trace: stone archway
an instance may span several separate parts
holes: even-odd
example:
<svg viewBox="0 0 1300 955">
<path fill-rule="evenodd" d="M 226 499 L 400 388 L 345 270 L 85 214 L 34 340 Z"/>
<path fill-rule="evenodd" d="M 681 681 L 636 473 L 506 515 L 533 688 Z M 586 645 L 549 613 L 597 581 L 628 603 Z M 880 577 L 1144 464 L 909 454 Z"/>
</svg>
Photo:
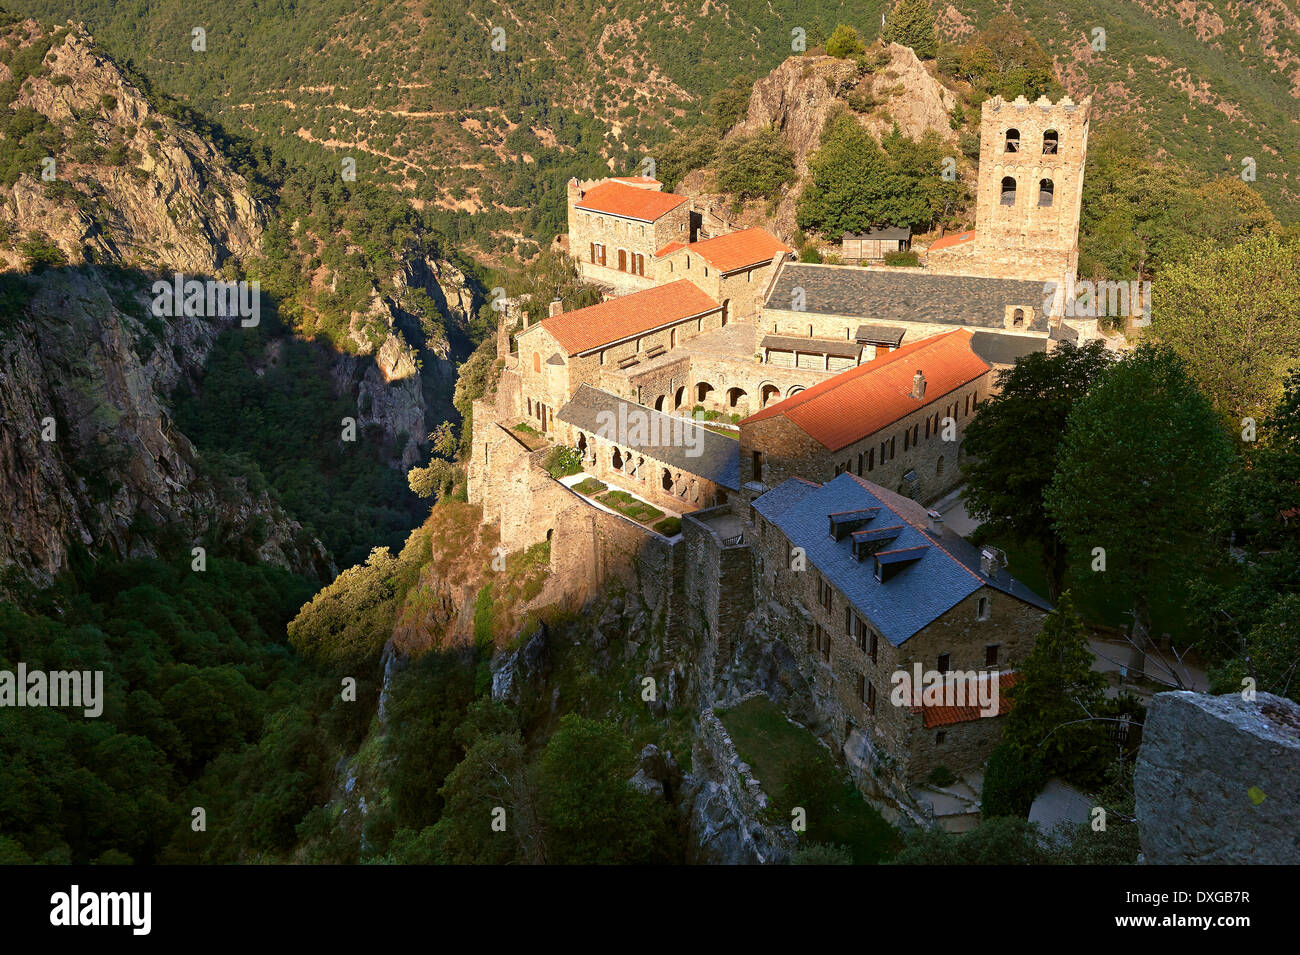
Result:
<svg viewBox="0 0 1300 955">
<path fill-rule="evenodd" d="M 780 399 L 781 395 L 779 387 L 772 383 L 768 382 L 760 385 L 760 407 L 764 408 L 774 401 Z"/>
<path fill-rule="evenodd" d="M 677 388 L 674 397 L 674 402 L 673 406 L 674 410 L 679 409 L 683 406 L 685 399 L 686 386 L 681 386 Z"/>
<path fill-rule="evenodd" d="M 726 395 L 727 399 L 727 407 L 733 409 L 741 410 L 748 406 L 748 395 L 746 391 L 739 387 L 733 387 L 727 391 Z"/>
<path fill-rule="evenodd" d="M 668 395 L 661 395 L 656 398 L 653 406 L 655 411 L 663 412 L 665 403 Z"/>
<path fill-rule="evenodd" d="M 611 455 L 611 465 L 614 471 L 621 471 L 623 464 L 623 457 L 620 451 L 617 447 L 613 447 Z"/>
<path fill-rule="evenodd" d="M 714 387 L 710 384 L 706 382 L 699 382 L 696 384 L 695 395 L 697 403 L 704 403 L 714 391 Z"/>
<path fill-rule="evenodd" d="M 672 478 L 670 472 L 667 468 L 663 468 L 661 476 L 661 488 L 667 492 L 671 492 L 673 485 Z"/>
<path fill-rule="evenodd" d="M 787 392 L 786 397 L 789 397 L 799 393 L 805 390 L 805 387 L 801 385 L 795 385 L 791 386 Z"/>
</svg>

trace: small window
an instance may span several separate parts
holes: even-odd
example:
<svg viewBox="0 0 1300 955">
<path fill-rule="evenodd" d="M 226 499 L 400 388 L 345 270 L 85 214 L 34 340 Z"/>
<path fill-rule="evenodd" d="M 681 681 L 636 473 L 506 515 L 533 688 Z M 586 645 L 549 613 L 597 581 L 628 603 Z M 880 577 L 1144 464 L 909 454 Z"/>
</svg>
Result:
<svg viewBox="0 0 1300 955">
<path fill-rule="evenodd" d="M 1002 179 L 1000 204 L 1004 206 L 1015 206 L 1017 185 L 1014 177 L 1007 176 Z"/>
<path fill-rule="evenodd" d="M 874 685 L 868 680 L 866 688 L 866 705 L 869 712 L 874 713 L 876 708 L 876 691 Z"/>
<path fill-rule="evenodd" d="M 868 682 L 864 674 L 857 674 L 856 681 L 857 697 L 860 702 L 865 704 L 867 699 L 867 688 Z"/>
<path fill-rule="evenodd" d="M 985 666 L 991 667 L 999 664 L 998 656 L 999 657 L 1000 644 L 986 645 Z"/>
<path fill-rule="evenodd" d="M 950 654 L 942 654 L 939 655 L 936 668 L 939 673 L 948 673 L 950 666 Z"/>
<path fill-rule="evenodd" d="M 868 653 L 869 657 L 873 663 L 878 662 L 877 658 L 878 650 L 878 635 L 873 629 L 868 629 L 869 648 Z"/>
<path fill-rule="evenodd" d="M 1054 184 L 1052 180 L 1044 178 L 1040 181 L 1039 188 L 1038 207 L 1052 207 L 1054 199 Z"/>
<path fill-rule="evenodd" d="M 1016 308 L 1013 313 L 1013 326 L 1018 327 L 1023 327 L 1025 318 L 1024 310 L 1020 308 Z"/>
<path fill-rule="evenodd" d="M 1043 140 L 1042 153 L 1045 155 L 1053 155 L 1057 154 L 1059 145 L 1059 137 L 1057 131 L 1053 130 L 1047 130 L 1044 134 Z"/>
<path fill-rule="evenodd" d="M 1005 138 L 1005 153 L 1016 153 L 1019 149 L 1020 139 L 1018 129 L 1011 128 L 1006 131 Z"/>
<path fill-rule="evenodd" d="M 988 597 L 980 597 L 977 601 L 977 620 L 982 621 L 988 620 L 990 616 L 990 603 Z"/>
<path fill-rule="evenodd" d="M 757 450 L 752 452 L 753 480 L 756 482 L 761 482 L 763 477 L 763 471 L 762 452 Z"/>
<path fill-rule="evenodd" d="M 940 731 L 936 733 L 935 741 L 937 745 L 943 744 L 946 738 L 946 731 Z"/>
</svg>

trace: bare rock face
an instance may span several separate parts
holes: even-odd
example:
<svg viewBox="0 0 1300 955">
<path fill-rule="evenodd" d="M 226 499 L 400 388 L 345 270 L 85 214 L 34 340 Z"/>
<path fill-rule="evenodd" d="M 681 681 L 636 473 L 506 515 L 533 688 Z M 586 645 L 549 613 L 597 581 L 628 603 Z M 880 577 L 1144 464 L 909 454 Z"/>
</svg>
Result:
<svg viewBox="0 0 1300 955">
<path fill-rule="evenodd" d="M 1300 864 L 1300 704 L 1261 691 L 1254 702 L 1245 702 L 1239 694 L 1217 696 L 1182 691 L 1156 694 L 1148 711 L 1135 776 L 1136 810 L 1145 861 L 1154 864 Z"/>
<path fill-rule="evenodd" d="M 53 270 L 29 281 L 30 298 L 20 314 L 6 316 L 0 331 L 0 407 L 7 426 L 0 430 L 0 513 L 6 532 L 0 539 L 0 567 L 15 565 L 26 578 L 45 583 L 66 567 L 73 542 L 131 557 L 157 556 L 159 527 L 179 526 L 193 543 L 210 536 L 236 546 L 244 556 L 329 579 L 335 571 L 322 545 L 237 475 L 218 482 L 199 476 L 196 453 L 187 438 L 173 427 L 161 399 L 185 373 L 201 365 L 222 325 L 213 319 L 183 316 L 149 326 L 114 302 L 126 305 L 132 294 L 108 285 L 97 268 Z"/>
<path fill-rule="evenodd" d="M 247 179 L 230 168 L 212 144 L 153 107 L 143 92 L 109 59 L 97 52 L 85 33 L 74 28 L 51 46 L 40 69 L 24 81 L 12 108 L 33 108 L 66 136 L 51 183 L 42 180 L 39 168 L 23 174 L 7 194 L 0 194 L 0 220 L 13 234 L 45 233 L 73 264 L 91 261 L 214 276 L 230 257 L 240 259 L 258 252 L 266 219 L 265 209 L 253 196 Z M 30 43 L 49 39 L 35 20 L 18 25 Z"/>
<path fill-rule="evenodd" d="M 766 225 L 787 241 L 795 231 L 795 206 L 807 177 L 809 160 L 819 147 L 827 119 L 840 108 L 851 107 L 856 120 L 879 138 L 889 132 L 895 123 L 909 137 L 918 138 L 930 130 L 950 141 L 955 137 L 948 118 L 957 98 L 929 72 L 910 47 L 892 43 L 886 48 L 890 59 L 870 72 L 860 73 L 856 61 L 826 56 L 793 56 L 755 83 L 745 118 L 728 133 L 729 138 L 775 128 L 794 154 L 796 178 L 781 195 L 771 222 L 763 202 L 753 202 L 736 217 L 739 227 Z M 708 193 L 707 176 L 697 171 L 686 178 L 678 190 L 722 208 L 730 197 Z"/>
</svg>

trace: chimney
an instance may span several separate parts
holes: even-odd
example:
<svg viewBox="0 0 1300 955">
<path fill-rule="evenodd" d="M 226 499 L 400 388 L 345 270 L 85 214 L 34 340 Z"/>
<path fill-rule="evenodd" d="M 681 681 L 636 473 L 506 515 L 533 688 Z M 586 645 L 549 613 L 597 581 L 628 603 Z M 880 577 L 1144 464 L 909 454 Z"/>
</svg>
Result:
<svg viewBox="0 0 1300 955">
<path fill-rule="evenodd" d="M 922 370 L 918 369 L 913 377 L 911 397 L 917 400 L 923 400 L 926 388 L 926 381 Z"/>
<path fill-rule="evenodd" d="M 557 297 L 549 302 L 548 317 L 555 317 L 563 312 L 563 304 L 561 298 Z"/>
<path fill-rule="evenodd" d="M 937 510 L 927 510 L 928 525 L 928 529 L 931 534 L 936 537 L 941 536 L 943 527 L 943 517 Z"/>
<path fill-rule="evenodd" d="M 997 551 L 992 549 L 985 549 L 981 550 L 980 570 L 983 575 L 991 578 L 996 576 L 1000 569 L 1001 565 L 1000 557 Z"/>
</svg>

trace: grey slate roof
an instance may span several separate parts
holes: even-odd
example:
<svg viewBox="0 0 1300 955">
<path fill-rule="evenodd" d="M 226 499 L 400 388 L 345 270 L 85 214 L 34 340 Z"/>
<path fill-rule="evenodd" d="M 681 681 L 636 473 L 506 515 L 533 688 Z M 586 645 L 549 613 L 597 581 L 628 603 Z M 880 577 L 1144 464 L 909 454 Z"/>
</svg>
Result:
<svg viewBox="0 0 1300 955">
<path fill-rule="evenodd" d="M 782 531 L 793 545 L 803 547 L 809 563 L 820 572 L 896 647 L 983 586 L 991 586 L 1046 611 L 1052 607 L 1001 568 L 992 578 L 980 573 L 980 549 L 954 534 L 933 535 L 915 522 L 925 508 L 846 472 L 822 486 L 792 478 L 754 500 L 754 509 Z M 908 561 L 884 583 L 875 580 L 873 560 L 869 557 L 860 562 L 852 556 L 852 535 L 835 542 L 828 532 L 830 513 L 876 507 L 881 509 L 863 529 L 870 530 L 902 523 L 902 530 L 889 546 L 890 552 L 922 548 L 920 558 Z"/>
<path fill-rule="evenodd" d="M 933 274 L 920 269 L 898 272 L 788 262 L 783 265 L 764 307 L 789 311 L 795 287 L 803 288 L 805 312 L 856 317 L 869 323 L 922 322 L 1002 329 L 1007 306 L 1033 306 L 1035 315 L 1028 329 L 1047 332 L 1047 319 L 1040 313 L 1046 296 L 1043 282 Z"/>
<path fill-rule="evenodd" d="M 557 418 L 582 430 L 611 441 L 621 447 L 637 450 L 660 462 L 736 491 L 739 486 L 739 442 L 680 418 L 675 418 L 593 387 L 584 383 L 571 400 L 558 411 Z"/>
<path fill-rule="evenodd" d="M 864 324 L 858 326 L 855 337 L 858 342 L 879 345 L 889 345 L 895 347 L 899 346 L 906 331 L 905 327 Z"/>
<path fill-rule="evenodd" d="M 809 354 L 828 355 L 857 359 L 861 353 L 861 346 L 855 343 L 841 340 L 811 338 L 792 336 L 766 335 L 762 340 L 760 347 L 782 351 L 796 351 Z"/>
<path fill-rule="evenodd" d="M 1047 342 L 1045 338 L 987 332 L 972 332 L 971 349 L 981 358 L 993 365 L 1011 365 L 1019 358 L 1032 353 L 1045 351 Z"/>
</svg>

